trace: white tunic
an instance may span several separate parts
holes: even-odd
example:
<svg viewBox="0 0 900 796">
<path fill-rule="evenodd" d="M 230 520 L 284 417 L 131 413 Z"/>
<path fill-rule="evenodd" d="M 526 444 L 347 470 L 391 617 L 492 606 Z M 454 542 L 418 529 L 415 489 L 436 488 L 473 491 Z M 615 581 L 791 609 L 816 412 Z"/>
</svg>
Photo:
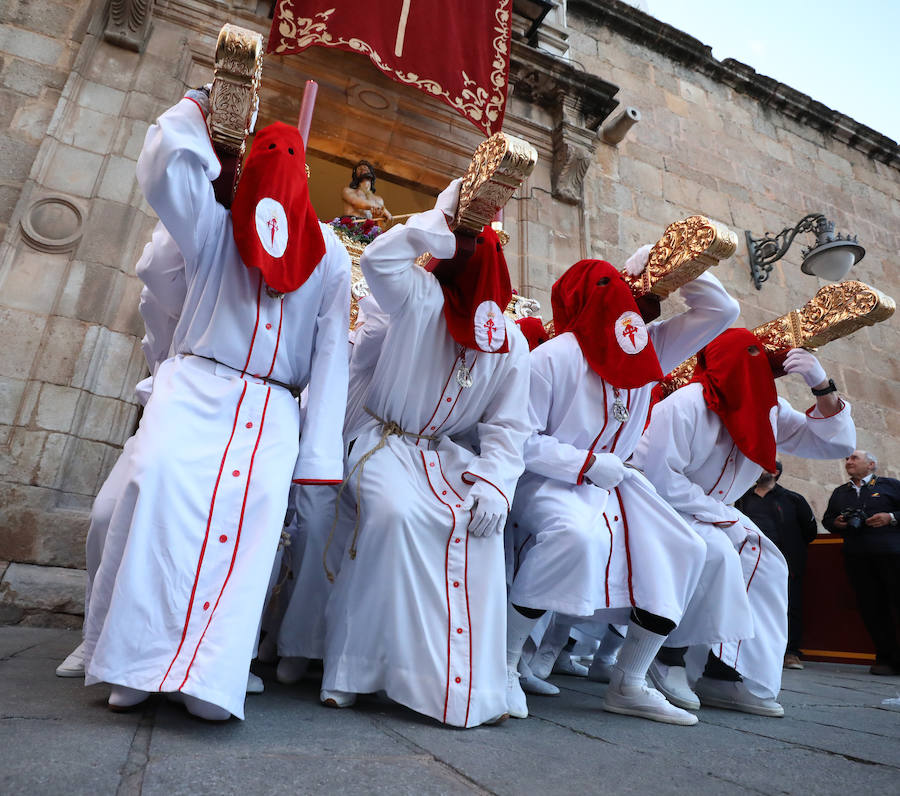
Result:
<svg viewBox="0 0 900 796">
<path fill-rule="evenodd" d="M 341 430 L 346 399 L 349 257 L 328 228 L 322 225 L 326 254 L 303 286 L 285 296 L 268 296 L 259 273 L 244 266 L 233 239 L 230 212 L 216 203 L 210 182 L 219 167 L 197 104 L 184 99 L 149 129 L 137 170 L 143 192 L 184 255 L 187 293 L 172 345 L 176 353 L 158 368 L 152 394 L 134 441 L 134 456 L 123 495 L 112 512 L 111 527 L 130 526 L 106 621 L 86 640 L 87 684 L 105 681 L 148 691 L 182 691 L 242 716 L 246 678 L 267 583 L 284 518 L 290 482 L 337 482 L 343 473 Z M 266 380 L 270 378 L 301 389 L 310 384 L 310 397 L 300 440 L 299 409 L 291 392 Z"/>
<path fill-rule="evenodd" d="M 622 621 L 632 605 L 678 622 L 703 564 L 703 544 L 639 473 L 631 471 L 612 493 L 582 480 L 592 454 L 612 453 L 627 461 L 643 431 L 653 384 L 619 392 L 630 416 L 624 423 L 614 418 L 615 390 L 590 368 L 573 333 L 563 333 L 532 351 L 531 404 L 532 424 L 538 429 L 525 446 L 526 473 L 519 485 L 508 536 L 513 544 L 516 570 L 510 595 L 513 604 L 583 617 L 602 610 L 606 621 Z M 663 371 L 671 370 L 730 325 L 739 309 L 715 277 L 705 273 L 680 290 L 690 309 L 677 316 L 647 327 Z"/>
<path fill-rule="evenodd" d="M 282 613 L 277 632 L 277 649 L 280 656 L 303 657 L 314 659 L 324 658 L 326 637 L 326 606 L 333 587 L 323 562 L 327 547 L 328 569 L 334 577 L 340 570 L 348 534 L 352 530 L 347 522 L 336 528 L 329 544 L 334 518 L 338 488 L 331 486 L 304 487 L 298 499 L 300 504 L 297 514 L 296 539 L 290 552 L 292 577 L 283 581 L 278 596 Z M 381 351 L 389 319 L 380 309 L 370 294 L 360 300 L 357 325 L 350 335 L 350 373 L 345 428 L 355 428 L 365 415 L 364 405 L 372 374 Z M 353 493 L 351 489 L 343 495 L 344 511 L 355 511 Z"/>
<path fill-rule="evenodd" d="M 672 646 L 721 642 L 712 649 L 724 662 L 738 670 L 756 695 L 774 698 L 779 692 L 787 629 L 787 568 L 781 553 L 749 519 L 731 505 L 752 486 L 763 470 L 739 451 L 720 418 L 706 406 L 699 382 L 681 388 L 654 407 L 650 423 L 631 461 L 644 472 L 660 493 L 708 542 L 708 559 L 698 587 L 680 627 L 669 637 Z M 778 448 L 786 453 L 816 459 L 843 458 L 855 449 L 856 433 L 847 402 L 836 415 L 822 419 L 813 406 L 805 414 L 796 411 L 781 397 L 770 418 Z"/>
<path fill-rule="evenodd" d="M 471 483 L 482 479 L 510 505 L 523 464 L 522 447 L 529 434 L 527 407 L 529 364 L 527 343 L 513 322 L 506 322 L 510 353 L 490 354 L 460 348 L 449 335 L 443 313 L 443 294 L 435 276 L 414 265 L 415 257 L 427 250 L 439 257 L 452 257 L 456 244 L 439 209 L 414 216 L 405 226 L 396 227 L 368 246 L 360 263 L 373 295 L 390 321 L 363 405 L 379 417 L 397 423 L 403 430 L 437 438 L 432 442 L 394 435 L 367 461 L 360 479 L 358 554 L 344 559 L 328 606 L 324 689 L 363 693 L 384 689 L 389 697 L 421 713 L 455 726 L 475 726 L 506 713 L 504 552 L 502 536 L 474 537 L 466 532 L 471 513 L 460 509 Z M 348 462 L 348 471 L 382 439 L 381 424 L 364 411 L 347 435 L 355 440 Z M 454 377 L 463 355 L 471 371 L 472 387 L 463 389 Z M 345 511 L 340 522 L 352 532 L 354 516 Z M 348 482 L 345 492 L 357 493 L 356 474 Z"/>
<path fill-rule="evenodd" d="M 162 224 L 158 222 L 134 269 L 145 284 L 141 292 L 139 310 L 145 325 L 145 335 L 142 346 L 151 376 L 136 384 L 135 391 L 141 406 L 147 405 L 152 388 L 152 375 L 169 355 L 175 328 L 183 304 L 186 288 L 183 257 Z M 93 502 L 86 541 L 86 567 L 85 618 L 89 617 L 95 579 L 103 556 L 110 556 L 106 577 L 95 595 L 100 602 L 94 611 L 93 622 L 102 624 L 106 615 L 116 572 L 124 549 L 126 526 L 112 539 L 108 533 L 111 513 L 125 486 L 134 446 L 130 437 Z"/>
</svg>

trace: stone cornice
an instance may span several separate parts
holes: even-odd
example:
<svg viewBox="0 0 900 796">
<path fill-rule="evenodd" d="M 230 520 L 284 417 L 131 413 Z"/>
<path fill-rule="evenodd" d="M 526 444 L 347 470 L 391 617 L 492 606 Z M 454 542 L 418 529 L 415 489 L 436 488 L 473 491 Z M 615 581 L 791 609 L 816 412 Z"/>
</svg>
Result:
<svg viewBox="0 0 900 796">
<path fill-rule="evenodd" d="M 511 95 L 568 116 L 571 112 L 576 118 L 566 118 L 572 123 L 595 131 L 619 103 L 614 97 L 619 87 L 575 67 L 571 63 L 530 46 L 521 41 L 512 41 L 509 81 Z"/>
<path fill-rule="evenodd" d="M 570 16 L 577 16 L 610 29 L 677 62 L 690 67 L 757 100 L 761 105 L 772 108 L 802 124 L 817 130 L 863 153 L 872 159 L 900 169 L 900 145 L 890 138 L 782 83 L 756 72 L 753 68 L 734 59 L 717 60 L 712 55 L 712 48 L 683 32 L 619 0 L 567 0 L 567 11 Z"/>
</svg>

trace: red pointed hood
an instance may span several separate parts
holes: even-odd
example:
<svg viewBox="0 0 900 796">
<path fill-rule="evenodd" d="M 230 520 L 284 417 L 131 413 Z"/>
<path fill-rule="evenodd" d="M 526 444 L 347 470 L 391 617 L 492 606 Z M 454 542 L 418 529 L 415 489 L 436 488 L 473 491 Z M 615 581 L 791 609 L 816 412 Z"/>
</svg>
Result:
<svg viewBox="0 0 900 796">
<path fill-rule="evenodd" d="M 458 250 L 457 255 L 447 260 L 431 260 L 425 267 L 437 277 L 444 294 L 444 316 L 450 333 L 456 342 L 468 348 L 490 353 L 507 353 L 509 349 L 503 312 L 512 298 L 512 290 L 507 266 L 498 237 L 492 227 L 486 226 L 476 239 L 474 253 L 469 255 Z"/>
<path fill-rule="evenodd" d="M 640 387 L 662 378 L 663 374 L 646 326 L 630 289 L 617 269 L 607 262 L 599 260 L 582 260 L 571 267 L 552 287 L 551 296 L 555 333 L 560 334 L 569 331 L 574 334 L 592 370 L 613 386 L 627 389 Z"/>
<path fill-rule="evenodd" d="M 529 350 L 532 351 L 541 344 L 548 341 L 550 338 L 539 316 L 527 316 L 519 319 L 516 322 L 528 342 Z"/>
<path fill-rule="evenodd" d="M 724 331 L 699 352 L 697 364 L 692 381 L 701 383 L 706 406 L 719 416 L 740 451 L 751 460 L 769 472 L 775 472 L 776 442 L 770 419 L 771 410 L 777 403 L 777 393 L 773 373 L 762 342 L 747 329 L 735 328 Z M 755 346 L 757 353 L 750 353 Z"/>
<path fill-rule="evenodd" d="M 316 214 L 310 202 L 306 172 L 304 144 L 297 128 L 277 121 L 264 128 L 257 134 L 244 164 L 231 208 L 234 240 L 245 265 L 260 270 L 267 286 L 282 294 L 298 289 L 308 278 L 325 254 L 325 244 Z"/>
</svg>

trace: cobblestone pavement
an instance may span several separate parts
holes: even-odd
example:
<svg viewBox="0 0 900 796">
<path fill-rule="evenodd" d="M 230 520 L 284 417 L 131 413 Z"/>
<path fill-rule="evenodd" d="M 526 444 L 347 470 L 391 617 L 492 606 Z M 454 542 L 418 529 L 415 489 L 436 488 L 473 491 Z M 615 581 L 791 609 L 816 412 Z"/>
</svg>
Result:
<svg viewBox="0 0 900 796">
<path fill-rule="evenodd" d="M 394 794 L 471 793 L 523 794 L 572 793 L 706 794 L 759 793 L 888 794 L 900 792 L 900 711 L 881 708 L 882 700 L 900 695 L 900 678 L 870 677 L 865 667 L 809 663 L 804 671 L 786 671 L 782 698 L 787 717 L 772 719 L 703 708 L 698 726 L 683 729 L 605 713 L 599 708 L 604 686 L 569 677 L 553 678 L 563 691 L 559 697 L 530 697 L 531 719 L 464 731 L 444 728 L 382 699 L 363 698 L 356 709 L 337 711 L 320 707 L 314 679 L 289 688 L 275 683 L 271 666 L 256 669 L 267 681 L 265 694 L 247 698 L 246 720 L 213 726 L 190 718 L 181 707 L 156 697 L 136 712 L 116 715 L 105 708 L 106 687 L 82 688 L 80 680 L 55 678 L 54 668 L 79 641 L 76 631 L 0 626 L 0 794 L 175 794 L 388 793 Z"/>
</svg>

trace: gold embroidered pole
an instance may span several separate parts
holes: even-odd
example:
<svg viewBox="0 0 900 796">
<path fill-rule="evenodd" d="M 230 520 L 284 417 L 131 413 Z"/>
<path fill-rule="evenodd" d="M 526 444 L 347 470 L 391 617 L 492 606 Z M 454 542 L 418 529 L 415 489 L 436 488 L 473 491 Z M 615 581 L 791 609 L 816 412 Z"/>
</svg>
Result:
<svg viewBox="0 0 900 796">
<path fill-rule="evenodd" d="M 803 306 L 751 330 L 761 341 L 768 352 L 782 355 L 792 348 L 814 349 L 829 342 L 846 336 L 865 326 L 872 326 L 891 317 L 897 307 L 893 299 L 875 288 L 854 279 L 824 286 Z M 691 381 L 697 360 L 696 355 L 675 368 L 662 383 L 664 395 L 668 395 Z"/>
<path fill-rule="evenodd" d="M 217 200 L 226 206 L 230 206 L 239 176 L 246 141 L 258 104 L 258 91 L 261 77 L 263 45 L 261 34 L 230 24 L 225 24 L 219 34 L 215 51 L 214 78 L 210 94 L 210 110 L 207 122 L 214 147 L 222 165 L 221 175 L 213 182 Z"/>
<path fill-rule="evenodd" d="M 651 249 L 648 265 L 637 278 L 623 273 L 624 278 L 631 288 L 636 298 L 649 293 L 664 298 L 711 267 L 732 256 L 736 250 L 738 240 L 735 233 L 722 225 L 703 216 L 695 215 L 668 225 L 661 239 Z"/>
</svg>

